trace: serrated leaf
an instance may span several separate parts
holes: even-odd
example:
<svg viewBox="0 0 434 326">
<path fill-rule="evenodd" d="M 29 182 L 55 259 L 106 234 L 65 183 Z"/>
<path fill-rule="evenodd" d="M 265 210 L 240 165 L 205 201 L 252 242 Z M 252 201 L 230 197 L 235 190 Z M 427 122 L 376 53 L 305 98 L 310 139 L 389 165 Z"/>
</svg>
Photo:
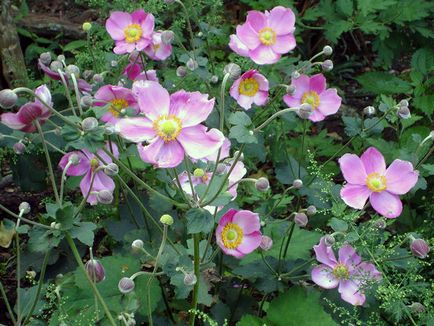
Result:
<svg viewBox="0 0 434 326">
<path fill-rule="evenodd" d="M 94 233 L 93 232 L 96 228 L 96 224 L 89 222 L 80 222 L 73 226 L 73 227 L 70 231 L 71 237 L 77 239 L 84 244 L 89 247 L 93 246 L 94 237 Z"/>
<path fill-rule="evenodd" d="M 425 75 L 429 73 L 433 68 L 434 70 L 434 51 L 430 49 L 426 48 L 421 48 L 414 53 L 412 57 L 411 64 L 412 69 L 416 70 Z"/>
<path fill-rule="evenodd" d="M 348 17 L 352 15 L 353 11 L 353 0 L 337 0 L 336 5 L 339 12 Z"/>
<path fill-rule="evenodd" d="M 186 214 L 187 224 L 187 234 L 194 234 L 203 232 L 204 233 L 209 233 L 213 229 L 214 223 L 213 216 L 206 210 L 202 208 L 194 208 L 189 210 Z"/>
<path fill-rule="evenodd" d="M 334 231 L 339 232 L 346 232 L 348 229 L 348 223 L 340 219 L 338 219 L 334 217 L 332 217 L 328 224 Z"/>
<path fill-rule="evenodd" d="M 395 76 L 385 72 L 367 72 L 355 78 L 362 86 L 366 91 L 376 94 L 389 94 L 410 93 L 412 90 L 411 84 Z"/>
</svg>

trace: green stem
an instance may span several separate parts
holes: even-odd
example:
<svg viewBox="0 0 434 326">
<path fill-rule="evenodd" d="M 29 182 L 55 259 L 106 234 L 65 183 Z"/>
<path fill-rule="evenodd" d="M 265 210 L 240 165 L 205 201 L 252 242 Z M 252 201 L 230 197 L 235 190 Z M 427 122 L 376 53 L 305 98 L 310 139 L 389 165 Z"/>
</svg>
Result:
<svg viewBox="0 0 434 326">
<path fill-rule="evenodd" d="M 285 277 L 290 276 L 294 273 L 297 272 L 302 269 L 306 266 L 317 260 L 314 258 L 311 259 L 300 265 L 295 267 L 288 272 L 280 274 L 281 277 Z"/>
<path fill-rule="evenodd" d="M 257 132 L 259 131 L 265 127 L 272 121 L 276 118 L 288 112 L 295 112 L 300 108 L 296 107 L 292 107 L 294 108 L 290 108 L 284 109 L 275 113 L 271 116 L 259 126 L 257 127 L 252 131 Z"/>
<path fill-rule="evenodd" d="M 194 285 L 192 301 L 191 309 L 196 310 L 197 308 L 198 300 L 199 282 L 200 284 L 199 278 L 200 280 L 200 255 L 199 251 L 200 235 L 201 234 L 197 233 L 193 235 L 194 245 L 194 272 L 197 279 L 197 281 Z M 191 316 L 189 325 L 194 326 L 195 322 L 195 316 L 194 312 Z"/>
<path fill-rule="evenodd" d="M 80 93 L 77 82 L 75 75 L 76 74 L 71 73 L 71 78 L 73 82 L 75 94 L 76 96 L 76 100 L 80 115 L 83 115 L 83 112 L 80 101 Z"/>
<path fill-rule="evenodd" d="M 211 233 L 210 231 L 208 238 L 204 253 L 202 258 L 201 261 L 203 263 L 206 257 L 208 249 L 211 243 L 214 233 L 214 232 L 215 225 Z M 214 223 L 213 222 L 214 226 L 216 221 L 216 216 L 218 211 L 218 207 L 215 207 L 213 215 L 213 219 Z"/>
<path fill-rule="evenodd" d="M 13 323 L 14 326 L 15 324 L 16 326 L 17 322 L 14 315 L 12 310 L 8 299 L 6 294 L 2 283 L 0 279 L 0 291 L 2 295 L 4 301 L 10 317 Z"/>
<path fill-rule="evenodd" d="M 42 228 L 51 230 L 52 229 L 50 226 L 38 223 L 31 220 L 27 219 L 23 217 L 19 217 L 19 216 L 8 209 L 1 204 L 0 205 L 0 209 L 2 210 L 13 217 L 29 224 L 40 227 Z"/>
<path fill-rule="evenodd" d="M 303 160 L 304 154 L 305 141 L 306 135 L 306 121 L 304 118 L 303 123 L 303 131 L 301 147 L 299 160 L 298 169 L 298 177 L 300 180 L 301 174 L 301 164 Z"/>
<path fill-rule="evenodd" d="M 260 254 L 262 259 L 264 263 L 271 272 L 277 277 L 279 277 L 279 275 L 268 262 L 266 259 L 262 250 L 260 250 Z"/>
<path fill-rule="evenodd" d="M 17 325 L 21 325 L 21 296 L 20 291 L 21 275 L 21 265 L 20 261 L 21 257 L 20 251 L 19 236 L 18 232 L 15 233 L 16 237 L 16 262 L 17 260 L 16 267 L 17 293 L 16 303 L 17 321 Z M 19 220 L 18 218 L 17 227 L 19 224 L 20 218 Z"/>
<path fill-rule="evenodd" d="M 62 71 L 59 69 L 58 68 L 58 72 L 61 79 L 63 85 L 65 89 L 65 94 L 69 103 L 69 104 L 72 109 L 73 115 L 76 116 L 78 115 L 76 114 L 72 99 L 69 92 L 68 85 L 68 84 L 64 76 Z"/>
</svg>

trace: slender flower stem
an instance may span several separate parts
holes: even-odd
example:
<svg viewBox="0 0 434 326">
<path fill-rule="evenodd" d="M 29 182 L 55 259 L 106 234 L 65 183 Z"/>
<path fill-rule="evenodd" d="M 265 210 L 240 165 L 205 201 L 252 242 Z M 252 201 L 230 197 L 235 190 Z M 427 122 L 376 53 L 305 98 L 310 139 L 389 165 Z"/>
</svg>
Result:
<svg viewBox="0 0 434 326">
<path fill-rule="evenodd" d="M 50 226 L 39 223 L 33 221 L 23 217 L 18 217 L 20 216 L 16 214 L 11 211 L 1 204 L 0 205 L 0 209 L 2 210 L 13 217 L 29 224 L 37 226 L 43 228 L 51 230 L 52 229 Z"/>
<path fill-rule="evenodd" d="M 60 149 L 48 141 L 46 140 L 45 139 L 45 143 L 52 148 L 62 154 L 64 155 L 68 154 L 66 152 Z"/>
<path fill-rule="evenodd" d="M 77 104 L 79 111 L 80 115 L 82 115 L 83 114 L 83 110 L 81 106 L 80 99 L 80 93 L 77 82 L 76 77 L 74 73 L 71 73 L 71 78 L 73 82 L 76 98 Z"/>
<path fill-rule="evenodd" d="M 203 263 L 206 257 L 208 249 L 211 243 L 214 232 L 215 227 L 214 225 L 213 229 L 209 234 L 207 242 L 202 259 L 201 258 L 201 263 Z M 216 220 L 216 216 L 218 211 L 218 207 L 215 207 L 213 215 L 213 219 L 214 223 L 213 223 L 215 226 Z"/>
<path fill-rule="evenodd" d="M 416 164 L 415 169 L 416 169 L 426 161 L 430 156 L 433 152 L 434 150 L 434 146 L 431 147 L 431 148 L 425 156 Z"/>
<path fill-rule="evenodd" d="M 306 131 L 306 121 L 307 120 L 303 119 L 303 130 L 301 147 L 299 159 L 298 170 L 298 177 L 300 180 L 301 176 L 301 162 L 303 161 L 305 145 Z"/>
<path fill-rule="evenodd" d="M 58 68 L 58 72 L 61 79 L 63 85 L 65 89 L 65 93 L 70 106 L 72 109 L 73 115 L 76 116 L 77 116 L 72 99 L 69 92 L 68 85 L 68 84 L 64 76 L 62 71 L 59 69 Z"/>
<path fill-rule="evenodd" d="M 190 17 L 189 12 L 185 6 L 182 1 L 178 0 L 175 1 L 180 4 L 184 11 L 186 16 L 187 25 L 190 37 L 190 41 L 193 52 L 193 59 L 195 59 L 196 53 L 195 55 L 196 49 L 194 43 L 194 36 L 190 20 Z"/>
<path fill-rule="evenodd" d="M 288 112 L 295 112 L 299 110 L 299 107 L 294 107 L 290 108 L 284 109 L 275 113 L 271 116 L 264 122 L 253 130 L 254 132 L 258 132 L 259 131 L 265 127 L 272 121 L 276 118 Z"/>
<path fill-rule="evenodd" d="M 60 193 L 59 198 L 60 196 L 60 206 L 62 206 L 64 190 L 64 183 L 66 178 L 66 174 L 69 168 L 73 163 L 72 161 L 68 161 L 68 162 L 63 171 L 61 176 Z"/>
<path fill-rule="evenodd" d="M 313 258 L 300 265 L 295 267 L 289 271 L 285 273 L 280 274 L 279 276 L 284 277 L 290 276 L 296 272 L 302 269 L 306 266 L 309 265 L 317 259 Z"/>
<path fill-rule="evenodd" d="M 16 273 L 17 287 L 16 291 L 17 295 L 16 302 L 17 324 L 17 325 L 21 325 L 21 296 L 20 291 L 21 275 L 21 261 L 20 263 L 21 257 L 20 248 L 19 237 L 19 233 L 17 232 L 15 233 L 16 243 Z M 18 227 L 20 220 L 19 218 L 17 222 L 17 227 Z M 21 213 L 20 211 L 20 215 L 21 217 Z"/>
<path fill-rule="evenodd" d="M 72 238 L 69 233 L 65 232 L 65 237 L 78 264 L 81 270 L 84 274 L 90 285 L 92 290 L 96 296 L 98 300 L 102 306 L 104 311 L 112 326 L 117 326 L 117 325 L 110 312 L 103 298 L 100 293 L 95 284 L 89 276 L 85 268 L 78 251 L 76 246 Z"/>
<path fill-rule="evenodd" d="M 268 262 L 266 259 L 262 250 L 260 250 L 260 254 L 262 259 L 264 263 L 271 272 L 278 278 L 279 278 L 279 275 Z"/>
<path fill-rule="evenodd" d="M 174 176 L 175 176 L 174 179 L 176 183 L 176 185 L 181 194 L 181 195 L 186 203 L 191 206 L 191 204 L 190 200 L 187 196 L 185 192 L 182 188 L 182 186 L 180 182 L 179 177 L 175 168 L 173 168 Z M 170 173 L 169 174 L 170 176 Z"/>
<path fill-rule="evenodd" d="M 286 188 L 282 194 L 279 200 L 277 200 L 273 206 L 270 211 L 267 215 L 270 216 L 271 216 L 271 215 L 281 202 L 283 201 L 284 197 L 289 190 L 294 189 L 294 188 L 295 187 L 291 186 L 287 188 Z"/>
<path fill-rule="evenodd" d="M 200 254 L 199 249 L 200 237 L 200 233 L 197 233 L 193 235 L 194 247 L 194 273 L 195 275 L 197 280 L 195 284 L 194 283 L 192 302 L 191 309 L 194 310 L 198 309 L 197 308 L 198 300 L 198 295 L 200 280 Z M 194 326 L 195 322 L 195 314 L 191 314 L 189 325 Z"/>
<path fill-rule="evenodd" d="M 191 175 L 190 170 L 189 158 L 186 155 L 184 159 L 187 173 L 187 174 L 190 185 L 191 190 L 192 194 L 193 200 L 196 200 L 196 194 L 195 196 L 194 186 L 193 184 Z M 182 188 L 179 190 L 183 191 Z"/>
<path fill-rule="evenodd" d="M 0 291 L 2 295 L 4 303 L 5 303 L 7 309 L 11 320 L 12 320 L 13 324 L 13 325 L 17 325 L 17 322 L 14 315 L 12 310 L 8 299 L 6 294 L 2 283 L 0 279 Z"/>
</svg>

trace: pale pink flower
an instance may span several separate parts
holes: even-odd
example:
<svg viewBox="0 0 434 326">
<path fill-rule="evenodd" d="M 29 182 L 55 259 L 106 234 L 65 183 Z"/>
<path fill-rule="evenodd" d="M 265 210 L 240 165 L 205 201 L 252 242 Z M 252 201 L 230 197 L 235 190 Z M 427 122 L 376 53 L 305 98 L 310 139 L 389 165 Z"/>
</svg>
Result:
<svg viewBox="0 0 434 326">
<path fill-rule="evenodd" d="M 336 113 L 341 105 L 341 97 L 337 95 L 336 89 L 326 89 L 326 78 L 321 74 L 317 74 L 311 77 L 302 74 L 299 78 L 293 79 L 291 85 L 295 87 L 295 92 L 292 96 L 288 94 L 283 97 L 284 102 L 290 107 L 297 107 L 305 103 L 309 104 L 313 110 L 309 117 L 311 121 L 315 122 L 324 120 L 325 117 Z"/>
<path fill-rule="evenodd" d="M 200 123 L 207 119 L 214 106 L 214 99 L 209 100 L 207 95 L 196 92 L 179 91 L 171 95 L 158 83 L 151 81 L 138 81 L 133 84 L 133 92 L 137 97 L 140 110 L 146 116 L 121 119 L 116 125 L 117 132 L 123 137 L 137 144 L 139 154 L 143 161 L 153 164 L 157 167 L 167 168 L 174 167 L 180 164 L 186 155 L 194 159 L 200 159 L 214 153 L 223 145 L 224 135 L 218 129 L 209 129 Z M 147 142 L 146 147 L 141 144 Z"/>
<path fill-rule="evenodd" d="M 242 75 L 234 82 L 230 89 L 230 94 L 237 102 L 240 106 L 246 110 L 250 109 L 253 103 L 259 106 L 262 106 L 266 104 L 268 97 L 269 84 L 267 79 L 261 74 L 255 70 L 249 70 Z"/>
<path fill-rule="evenodd" d="M 170 44 L 166 44 L 161 40 L 161 36 L 162 32 L 158 31 L 159 32 L 154 32 L 152 35 L 152 40 L 151 42 L 144 50 L 148 57 L 154 60 L 161 60 L 161 61 L 166 59 L 171 55 L 172 51 L 172 45 Z"/>
<path fill-rule="evenodd" d="M 332 248 L 327 246 L 323 237 L 318 245 L 314 246 L 316 258 L 321 264 L 313 268 L 311 273 L 312 281 L 321 287 L 327 289 L 332 289 L 337 287 L 342 299 L 347 302 L 353 305 L 363 305 L 366 298 L 364 293 L 364 289 L 369 282 L 381 280 L 381 274 L 372 263 L 362 262 L 361 258 L 350 245 L 345 245 L 339 249 L 339 260 L 337 260 L 333 252 Z"/>
<path fill-rule="evenodd" d="M 285 54 L 296 47 L 296 42 L 293 33 L 295 29 L 295 16 L 291 9 L 277 6 L 269 12 L 249 11 L 245 23 L 236 27 L 236 34 L 230 35 L 230 41 L 229 45 L 232 50 L 238 54 L 245 57 L 250 57 L 256 64 L 272 64 L 277 62 L 280 58 L 282 54 Z"/>
<path fill-rule="evenodd" d="M 347 182 L 342 188 L 340 193 L 341 197 L 346 204 L 356 209 L 363 209 L 368 198 L 375 211 L 388 218 L 396 218 L 402 213 L 402 203 L 399 196 L 407 193 L 417 183 L 419 172 L 414 170 L 413 166 L 410 162 L 397 159 L 386 169 L 386 164 L 383 156 L 375 147 L 370 147 L 364 152 L 360 158 L 354 154 L 345 154 L 339 160 L 340 167 L 344 177 Z"/>
</svg>

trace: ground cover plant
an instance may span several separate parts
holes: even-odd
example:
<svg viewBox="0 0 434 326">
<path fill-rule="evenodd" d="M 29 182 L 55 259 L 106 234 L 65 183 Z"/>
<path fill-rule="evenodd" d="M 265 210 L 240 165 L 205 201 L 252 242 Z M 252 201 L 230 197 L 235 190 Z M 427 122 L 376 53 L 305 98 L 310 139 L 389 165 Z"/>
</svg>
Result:
<svg viewBox="0 0 434 326">
<path fill-rule="evenodd" d="M 1 325 L 241 325 L 434 325 L 434 287 L 432 266 L 434 145 L 433 116 L 433 51 L 429 45 L 433 37 L 429 22 L 433 9 L 429 2 L 348 0 L 308 2 L 243 0 L 239 2 L 158 0 L 142 2 L 78 0 L 70 8 L 90 8 L 97 16 L 81 23 L 78 38 L 71 40 L 61 33 L 55 37 L 43 37 L 21 26 L 20 21 L 31 14 L 27 2 L 3 3 L 1 26 L 13 26 L 0 39 L 5 45 L 12 39 L 28 42 L 22 56 L 13 57 L 17 43 L 2 48 L 3 70 L 13 76 L 0 91 L 1 186 L 4 191 L 0 198 Z"/>
</svg>

